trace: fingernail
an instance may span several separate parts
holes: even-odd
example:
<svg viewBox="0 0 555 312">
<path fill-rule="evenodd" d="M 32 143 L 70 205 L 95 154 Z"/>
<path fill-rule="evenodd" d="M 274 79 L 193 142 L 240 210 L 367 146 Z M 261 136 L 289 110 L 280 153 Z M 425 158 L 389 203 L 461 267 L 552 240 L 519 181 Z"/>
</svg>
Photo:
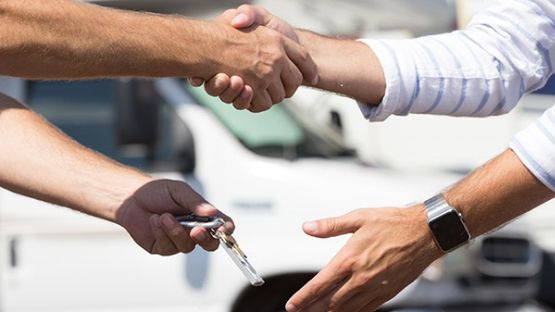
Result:
<svg viewBox="0 0 555 312">
<path fill-rule="evenodd" d="M 286 307 L 287 312 L 296 312 L 298 311 L 296 307 L 292 304 L 291 303 L 287 303 L 285 309 Z"/>
<path fill-rule="evenodd" d="M 308 222 L 304 223 L 303 227 L 305 231 L 312 232 L 316 232 L 318 229 L 318 224 L 316 222 L 312 221 L 310 222 Z"/>
<path fill-rule="evenodd" d="M 164 226 L 168 229 L 170 229 L 174 227 L 174 223 L 172 218 L 168 216 L 163 216 L 162 218 L 162 222 Z"/>
</svg>

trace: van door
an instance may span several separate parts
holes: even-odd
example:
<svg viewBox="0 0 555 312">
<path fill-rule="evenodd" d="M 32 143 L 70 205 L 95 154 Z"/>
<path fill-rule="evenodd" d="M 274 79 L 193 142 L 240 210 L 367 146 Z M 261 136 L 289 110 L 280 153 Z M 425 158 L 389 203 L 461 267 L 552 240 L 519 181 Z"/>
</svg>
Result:
<svg viewBox="0 0 555 312">
<path fill-rule="evenodd" d="M 116 225 L 65 209 L 50 205 L 8 192 L 0 189 L 0 312 L 27 311 L 143 311 L 148 310 L 163 311 L 173 307 L 190 308 L 202 300 L 207 277 L 206 272 L 195 275 L 195 284 L 188 280 L 184 255 L 167 258 L 151 256 L 135 245 L 125 231 Z M 186 170 L 181 156 L 188 146 L 179 141 L 186 127 L 163 101 L 153 93 L 145 93 L 150 97 L 142 101 L 157 106 L 158 118 L 156 138 L 149 137 L 148 145 L 140 141 L 124 142 L 119 140 L 117 119 L 119 92 L 127 90 L 138 94 L 127 94 L 128 99 L 138 101 L 149 82 L 145 81 L 131 88 L 121 88 L 121 81 L 111 80 L 98 81 L 62 82 L 26 82 L 24 92 L 29 106 L 80 143 L 128 165 L 144 170 L 156 175 L 176 179 L 184 179 Z"/>
</svg>

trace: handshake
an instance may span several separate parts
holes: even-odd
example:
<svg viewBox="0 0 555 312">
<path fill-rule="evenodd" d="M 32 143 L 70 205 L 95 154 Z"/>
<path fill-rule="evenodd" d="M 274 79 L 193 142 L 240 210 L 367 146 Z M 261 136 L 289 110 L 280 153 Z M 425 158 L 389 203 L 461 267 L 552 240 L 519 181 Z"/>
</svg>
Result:
<svg viewBox="0 0 555 312">
<path fill-rule="evenodd" d="M 224 24 L 230 36 L 227 40 L 231 46 L 223 50 L 225 55 L 219 58 L 220 63 L 218 67 L 222 72 L 215 75 L 208 75 L 191 79 L 191 84 L 198 87 L 204 84 L 207 93 L 213 96 L 218 96 L 223 102 L 231 104 L 237 109 L 242 110 L 246 109 L 252 112 L 261 112 L 269 109 L 273 105 L 293 96 L 300 85 L 316 86 L 319 81 L 317 66 L 307 48 L 301 45 L 299 38 L 295 30 L 283 20 L 271 14 L 263 8 L 249 5 L 244 5 L 236 9 L 229 9 L 216 19 L 217 23 Z M 242 31 L 230 31 L 229 26 Z"/>
</svg>

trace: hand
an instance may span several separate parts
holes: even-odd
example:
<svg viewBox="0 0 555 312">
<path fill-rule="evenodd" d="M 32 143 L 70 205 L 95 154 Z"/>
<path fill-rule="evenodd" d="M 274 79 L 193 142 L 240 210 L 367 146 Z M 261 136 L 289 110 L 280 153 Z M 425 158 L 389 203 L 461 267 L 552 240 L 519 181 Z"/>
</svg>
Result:
<svg viewBox="0 0 555 312">
<path fill-rule="evenodd" d="M 155 180 L 144 185 L 140 188 L 122 204 L 117 213 L 117 222 L 127 230 L 136 243 L 151 254 L 172 255 L 181 252 L 187 253 L 192 251 L 198 242 L 206 251 L 215 251 L 220 243 L 210 235 L 206 229 L 200 228 L 186 229 L 178 223 L 174 217 L 192 214 L 200 216 L 216 216 L 224 218 L 227 222 L 224 226 L 226 233 L 233 233 L 234 225 L 231 219 L 219 211 L 206 201 L 185 183 L 177 181 L 165 180 Z"/>
<path fill-rule="evenodd" d="M 218 27 L 209 32 L 221 37 L 210 42 L 216 42 L 211 48 L 215 53 L 207 56 L 208 60 L 202 62 L 208 64 L 202 78 L 206 80 L 219 71 L 241 77 L 252 90 L 252 101 L 248 103 L 234 104 L 239 109 L 248 109 L 253 112 L 259 112 L 269 109 L 273 104 L 281 101 L 290 93 L 301 85 L 304 77 L 310 80 L 316 79 L 317 75 L 316 65 L 304 47 L 275 31 L 255 25 L 241 31 L 220 23 L 213 23 L 210 27 Z"/>
<path fill-rule="evenodd" d="M 425 268 L 442 255 L 436 246 L 429 231 L 423 205 L 409 208 L 360 209 L 338 218 L 332 218 L 304 224 L 304 232 L 315 237 L 326 238 L 350 233 L 354 234 L 347 243 L 323 270 L 318 274 L 290 299 L 286 306 L 287 312 L 300 311 L 306 312 L 319 311 L 345 312 L 373 311 L 392 298 L 421 274 Z"/>
<path fill-rule="evenodd" d="M 248 5 L 244 5 L 236 9 L 228 10 L 215 20 L 221 23 L 229 24 L 238 29 L 245 29 L 257 25 L 263 26 L 278 32 L 297 43 L 299 43 L 299 39 L 294 29 L 287 23 L 281 19 L 271 14 L 262 7 Z M 225 103 L 232 103 L 236 108 L 240 109 L 247 106 L 252 96 L 252 87 L 246 84 L 240 76 L 231 76 L 221 73 L 209 79 L 205 85 L 206 92 L 213 96 L 218 96 Z M 311 78 L 305 74 L 303 83 L 309 85 L 316 85 L 318 82 L 318 76 Z M 285 98 L 293 96 L 300 84 L 292 87 L 293 88 L 286 89 Z M 192 78 L 190 83 L 194 86 L 200 86 L 204 83 L 204 79 L 200 78 Z M 272 106 L 267 106 L 266 110 Z"/>
</svg>

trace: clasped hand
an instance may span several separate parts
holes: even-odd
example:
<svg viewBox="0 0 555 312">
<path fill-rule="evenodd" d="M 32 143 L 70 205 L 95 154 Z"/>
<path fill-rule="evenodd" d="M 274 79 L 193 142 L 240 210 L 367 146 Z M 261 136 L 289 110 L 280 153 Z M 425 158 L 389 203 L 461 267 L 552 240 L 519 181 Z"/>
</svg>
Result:
<svg viewBox="0 0 555 312">
<path fill-rule="evenodd" d="M 205 88 L 208 94 L 219 97 L 225 103 L 232 103 L 235 108 L 240 110 L 247 109 L 252 112 L 262 112 L 285 99 L 293 96 L 298 88 L 303 84 L 313 86 L 317 84 L 319 80 L 317 66 L 305 47 L 299 44 L 299 40 L 293 28 L 279 18 L 267 13 L 263 8 L 244 5 L 236 9 L 228 10 L 216 19 L 216 22 L 239 29 L 244 33 L 250 35 L 248 43 L 250 49 L 257 49 L 255 57 L 245 63 L 251 62 L 245 71 L 233 73 L 234 69 L 227 70 L 223 63 L 221 73 L 207 78 L 192 78 L 191 83 L 195 86 L 200 86 L 205 83 Z M 243 53 L 240 49 L 236 51 L 227 50 L 225 54 L 242 53 L 229 58 L 231 62 L 237 62 L 245 58 L 250 57 L 250 53 Z M 230 40 L 239 40 L 234 37 Z M 240 40 L 236 43 L 240 45 Z"/>
<path fill-rule="evenodd" d="M 177 222 L 174 216 L 194 214 L 200 216 L 215 216 L 223 218 L 226 222 L 224 228 L 227 233 L 231 234 L 235 228 L 231 219 L 218 210 L 197 193 L 187 184 L 179 181 L 167 180 L 152 180 L 138 189 L 122 203 L 117 212 L 116 221 L 127 230 L 136 243 L 151 254 L 157 254 L 166 256 L 176 254 L 180 252 L 187 253 L 192 251 L 197 243 L 207 251 L 213 251 L 218 248 L 219 242 L 211 236 L 205 228 L 186 229 Z"/>
</svg>

